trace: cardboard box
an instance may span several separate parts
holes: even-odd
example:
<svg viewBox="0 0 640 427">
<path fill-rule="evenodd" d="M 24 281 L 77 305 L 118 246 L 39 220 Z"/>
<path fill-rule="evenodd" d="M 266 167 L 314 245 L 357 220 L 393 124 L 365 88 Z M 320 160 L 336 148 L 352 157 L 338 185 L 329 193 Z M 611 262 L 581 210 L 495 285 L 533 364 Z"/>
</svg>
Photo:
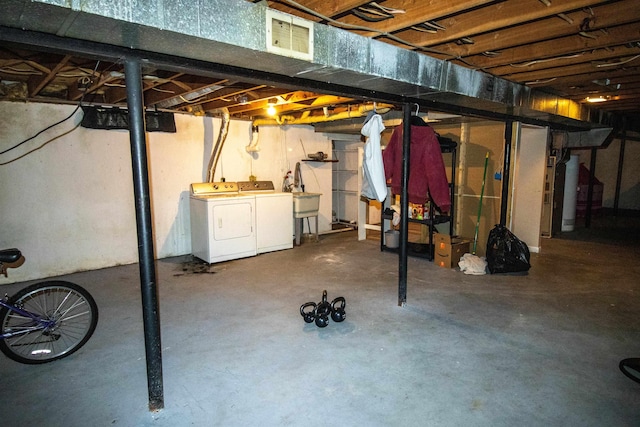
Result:
<svg viewBox="0 0 640 427">
<path fill-rule="evenodd" d="M 437 266 L 448 268 L 457 267 L 460 259 L 464 254 L 470 252 L 470 239 L 461 238 L 456 236 L 450 236 L 447 234 L 434 233 L 434 243 L 435 247 L 434 254 L 434 262 Z"/>
</svg>

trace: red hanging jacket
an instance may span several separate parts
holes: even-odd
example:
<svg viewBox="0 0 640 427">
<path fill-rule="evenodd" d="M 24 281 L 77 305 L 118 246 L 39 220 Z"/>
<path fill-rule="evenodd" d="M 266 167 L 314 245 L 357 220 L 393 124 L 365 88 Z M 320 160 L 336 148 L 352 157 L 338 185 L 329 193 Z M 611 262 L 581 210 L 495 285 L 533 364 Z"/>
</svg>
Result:
<svg viewBox="0 0 640 427">
<path fill-rule="evenodd" d="M 440 146 L 434 130 L 428 126 L 419 126 L 411 125 L 411 132 L 410 159 L 408 190 L 408 202 L 422 204 L 428 199 L 430 193 L 433 202 L 439 207 L 442 212 L 449 212 L 451 205 L 449 185 Z M 390 182 L 393 194 L 401 194 L 401 185 L 403 137 L 402 126 L 397 126 L 394 131 L 389 143 L 383 153 L 383 161 L 386 179 Z"/>
</svg>

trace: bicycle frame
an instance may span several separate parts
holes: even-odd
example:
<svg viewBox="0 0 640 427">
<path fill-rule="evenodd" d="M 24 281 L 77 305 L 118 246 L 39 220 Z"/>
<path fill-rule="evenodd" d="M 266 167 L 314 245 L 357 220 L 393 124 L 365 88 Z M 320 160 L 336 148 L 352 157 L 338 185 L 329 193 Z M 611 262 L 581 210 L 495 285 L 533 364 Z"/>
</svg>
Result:
<svg viewBox="0 0 640 427">
<path fill-rule="evenodd" d="M 55 321 L 43 319 L 39 316 L 29 312 L 7 303 L 5 300 L 0 300 L 0 306 L 6 307 L 13 312 L 15 312 L 22 316 L 27 317 L 31 319 L 35 322 L 34 326 L 14 332 L 8 332 L 0 335 L 0 340 L 2 340 L 16 336 L 30 333 L 34 331 L 40 330 L 44 330 L 55 325 Z"/>
<path fill-rule="evenodd" d="M 11 297 L 5 295 L 0 301 L 0 352 L 17 362 L 27 364 L 41 364 L 67 357 L 82 347 L 89 339 L 95 330 L 98 320 L 98 307 L 90 293 L 80 285 L 62 280 L 44 280 L 21 289 Z M 7 276 L 7 269 L 20 267 L 25 260 L 20 251 L 15 249 L 0 250 L 0 275 Z"/>
</svg>

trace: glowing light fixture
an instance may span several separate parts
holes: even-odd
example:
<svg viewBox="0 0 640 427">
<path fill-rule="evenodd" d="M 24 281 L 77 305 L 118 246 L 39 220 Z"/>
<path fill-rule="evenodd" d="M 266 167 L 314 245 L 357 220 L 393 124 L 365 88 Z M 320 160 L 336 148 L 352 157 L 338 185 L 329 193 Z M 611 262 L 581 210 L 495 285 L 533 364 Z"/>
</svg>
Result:
<svg viewBox="0 0 640 427">
<path fill-rule="evenodd" d="M 277 103 L 277 99 L 275 98 L 270 98 L 267 103 L 268 105 L 267 111 L 268 115 L 273 116 L 276 114 L 276 110 L 275 106 Z"/>
<path fill-rule="evenodd" d="M 587 102 L 594 103 L 604 102 L 608 101 L 609 98 L 604 96 L 598 96 L 596 97 L 587 97 L 586 100 Z"/>
</svg>

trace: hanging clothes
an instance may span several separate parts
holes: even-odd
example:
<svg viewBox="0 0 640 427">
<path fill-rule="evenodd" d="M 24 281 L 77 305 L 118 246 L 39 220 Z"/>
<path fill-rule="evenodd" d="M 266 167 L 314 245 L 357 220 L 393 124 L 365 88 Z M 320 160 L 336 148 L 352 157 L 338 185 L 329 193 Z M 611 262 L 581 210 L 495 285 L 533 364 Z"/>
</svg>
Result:
<svg viewBox="0 0 640 427">
<path fill-rule="evenodd" d="M 379 114 L 373 114 L 365 123 L 362 128 L 361 132 L 367 139 L 364 146 L 363 165 L 363 179 L 361 193 L 365 198 L 377 200 L 383 202 L 387 195 L 387 189 L 380 140 L 380 135 L 385 128 L 382 118 Z"/>
<path fill-rule="evenodd" d="M 428 125 L 417 125 L 412 122 L 411 129 L 410 162 L 410 170 L 408 186 L 408 202 L 422 204 L 431 196 L 431 200 L 435 203 L 442 212 L 448 212 L 451 207 L 449 185 L 438 139 L 434 130 Z M 383 152 L 383 160 L 386 178 L 390 183 L 393 194 L 401 194 L 401 177 L 402 169 L 403 133 L 402 126 L 397 126 L 394 131 L 387 147 Z"/>
</svg>

